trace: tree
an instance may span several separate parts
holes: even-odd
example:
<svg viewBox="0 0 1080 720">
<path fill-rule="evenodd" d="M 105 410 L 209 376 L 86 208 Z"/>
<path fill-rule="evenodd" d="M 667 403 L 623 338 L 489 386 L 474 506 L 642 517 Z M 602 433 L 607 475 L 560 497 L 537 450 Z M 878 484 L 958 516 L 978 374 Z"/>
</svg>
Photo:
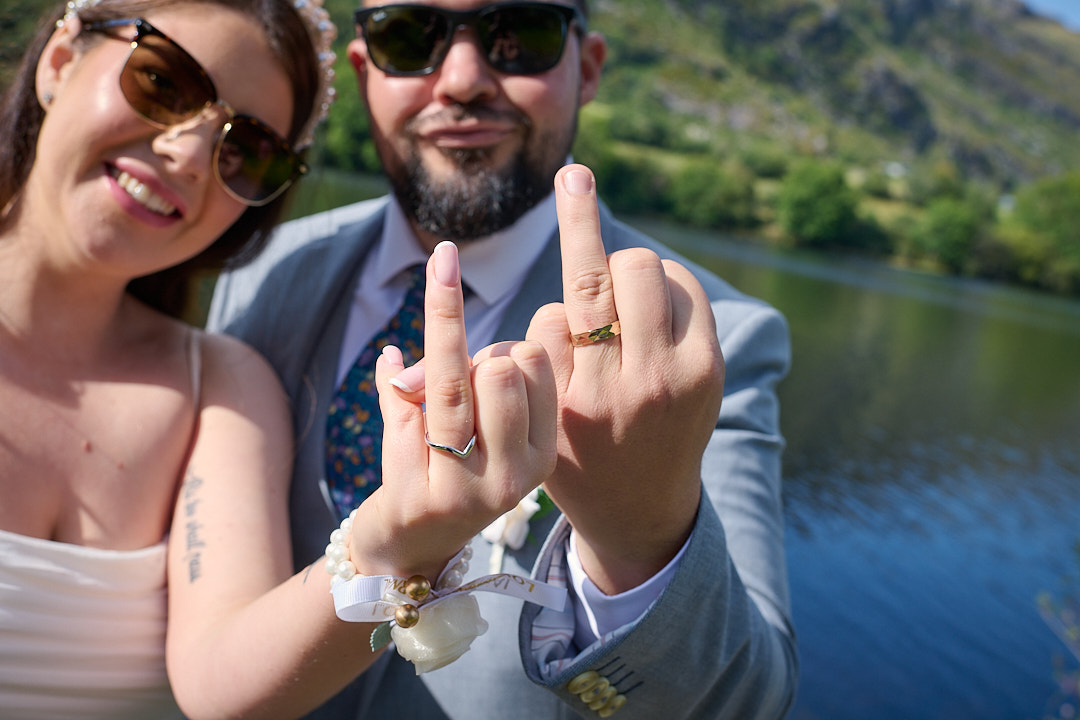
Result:
<svg viewBox="0 0 1080 720">
<path fill-rule="evenodd" d="M 690 225 L 705 228 L 727 229 L 751 226 L 754 222 L 754 200 L 753 176 L 746 169 L 734 168 L 730 170 L 720 167 L 716 160 L 696 160 L 688 163 L 673 177 L 671 191 L 675 218 Z"/>
<path fill-rule="evenodd" d="M 940 197 L 931 202 L 915 231 L 915 244 L 925 255 L 935 259 L 950 272 L 958 274 L 965 269 L 976 243 L 982 224 L 978 212 L 972 204 L 953 197 Z"/>
<path fill-rule="evenodd" d="M 854 192 L 847 186 L 842 168 L 837 164 L 812 160 L 804 160 L 794 165 L 782 182 L 778 198 L 779 217 L 782 228 L 799 243 L 816 247 L 856 245 L 858 236 L 857 198 Z"/>
</svg>

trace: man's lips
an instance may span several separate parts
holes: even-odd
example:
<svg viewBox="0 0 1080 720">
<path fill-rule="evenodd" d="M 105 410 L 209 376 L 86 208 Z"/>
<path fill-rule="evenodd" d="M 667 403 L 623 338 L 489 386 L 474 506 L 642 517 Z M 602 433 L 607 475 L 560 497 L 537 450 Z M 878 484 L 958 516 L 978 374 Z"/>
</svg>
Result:
<svg viewBox="0 0 1080 720">
<path fill-rule="evenodd" d="M 420 136 L 426 141 L 438 147 L 454 148 L 485 147 L 494 145 L 515 132 L 515 127 L 503 124 L 497 125 L 485 123 L 483 124 L 466 124 L 451 126 L 443 126 L 426 129 Z"/>
<path fill-rule="evenodd" d="M 511 110 L 500 110 L 481 105 L 465 106 L 457 105 L 442 108 L 430 114 L 418 116 L 410 123 L 406 130 L 421 140 L 441 148 L 478 148 L 494 146 L 509 136 L 526 132 L 530 124 L 528 117 Z"/>
</svg>

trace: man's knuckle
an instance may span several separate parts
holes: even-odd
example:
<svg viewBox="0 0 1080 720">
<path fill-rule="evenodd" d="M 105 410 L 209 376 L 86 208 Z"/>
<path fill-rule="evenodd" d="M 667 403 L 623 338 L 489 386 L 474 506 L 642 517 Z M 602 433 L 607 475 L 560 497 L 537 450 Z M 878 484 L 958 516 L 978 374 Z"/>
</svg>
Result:
<svg viewBox="0 0 1080 720">
<path fill-rule="evenodd" d="M 611 292 L 612 286 L 610 274 L 598 270 L 596 271 L 587 271 L 576 274 L 569 279 L 569 292 L 578 299 L 593 300 L 606 299 Z"/>
<path fill-rule="evenodd" d="M 653 251 L 646 248 L 629 248 L 612 254 L 609 259 L 609 265 L 613 273 L 618 272 L 636 273 L 644 271 L 653 272 L 662 266 L 659 256 Z"/>
</svg>

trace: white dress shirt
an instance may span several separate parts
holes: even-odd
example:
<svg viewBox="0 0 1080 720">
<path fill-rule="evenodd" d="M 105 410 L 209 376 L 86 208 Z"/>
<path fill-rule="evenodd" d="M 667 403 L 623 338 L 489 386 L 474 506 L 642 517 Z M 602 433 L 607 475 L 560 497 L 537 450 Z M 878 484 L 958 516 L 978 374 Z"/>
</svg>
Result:
<svg viewBox="0 0 1080 720">
<path fill-rule="evenodd" d="M 558 225 L 553 192 L 508 228 L 492 235 L 458 245 L 463 284 L 471 290 L 464 306 L 470 356 L 492 342 L 504 312 Z M 339 360 L 337 379 L 338 385 L 344 379 L 356 358 L 377 331 L 385 325 L 404 300 L 409 268 L 427 262 L 428 254 L 417 240 L 396 199 L 392 199 L 387 209 L 382 235 L 369 253 L 361 269 L 353 296 Z M 584 648 L 607 633 L 640 617 L 657 598 L 673 577 L 685 548 L 658 574 L 638 587 L 615 596 L 604 595 L 585 574 L 577 553 L 575 537 L 571 534 L 567 556 L 576 618 L 575 645 Z"/>
</svg>

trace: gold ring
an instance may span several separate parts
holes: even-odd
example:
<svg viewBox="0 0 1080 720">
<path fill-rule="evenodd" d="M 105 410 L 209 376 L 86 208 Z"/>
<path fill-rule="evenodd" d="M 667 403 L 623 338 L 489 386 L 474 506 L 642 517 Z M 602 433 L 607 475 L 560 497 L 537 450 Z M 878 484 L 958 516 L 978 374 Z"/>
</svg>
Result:
<svg viewBox="0 0 1080 720">
<path fill-rule="evenodd" d="M 620 321 L 616 320 L 609 324 L 590 331 L 571 335 L 571 342 L 574 347 L 581 347 L 593 344 L 616 336 L 621 333 L 621 328 Z"/>
</svg>

